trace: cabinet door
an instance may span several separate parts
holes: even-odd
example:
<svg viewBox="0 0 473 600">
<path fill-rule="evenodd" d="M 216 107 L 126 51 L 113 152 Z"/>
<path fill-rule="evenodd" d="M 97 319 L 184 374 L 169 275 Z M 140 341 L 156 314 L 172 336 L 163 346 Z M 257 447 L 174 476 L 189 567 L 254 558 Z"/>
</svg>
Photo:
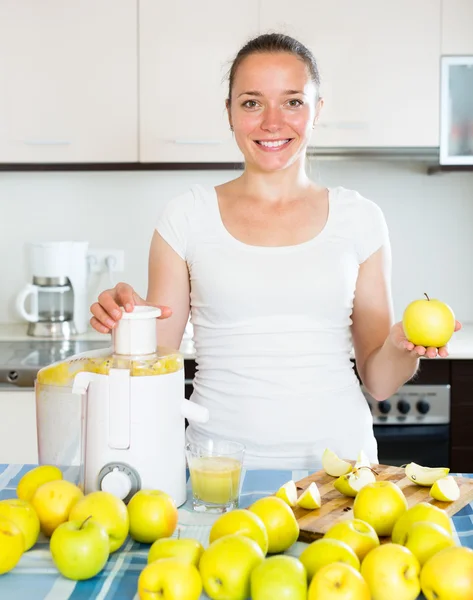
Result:
<svg viewBox="0 0 473 600">
<path fill-rule="evenodd" d="M 240 0 L 235 10 L 229 10 L 229 3 L 216 0 L 157 2 L 153 0 L 140 0 L 140 162 L 238 162 L 243 160 L 230 131 L 225 106 L 227 91 L 226 75 L 232 60 L 240 48 L 258 30 L 258 3 L 253 0 Z"/>
<path fill-rule="evenodd" d="M 377 0 L 359 0 L 352 2 L 345 0 L 299 0 L 296 12 L 286 0 L 262 0 L 261 30 L 276 29 L 298 38 L 312 50 L 319 64 L 322 82 L 321 91 L 325 101 L 319 125 L 315 128 L 312 143 L 315 147 L 438 147 L 439 95 L 440 5 L 440 0 L 400 0 L 396 2 L 381 2 Z"/>
<path fill-rule="evenodd" d="M 34 390 L 9 390 L 0 390 L 0 412 L 1 416 L 0 423 L 0 464 L 36 464 L 38 460 L 36 418 L 35 398 Z"/>
<path fill-rule="evenodd" d="M 78 2 L 71 0 L 1 0 L 0 9 L 0 162 L 17 163 L 35 163 L 108 162 L 137 161 L 138 145 L 137 110 L 137 0 L 82 0 Z"/>
<path fill-rule="evenodd" d="M 442 3 L 442 24 L 441 28 L 442 34 L 442 44 L 441 51 L 442 55 L 473 55 L 473 0 L 444 0 Z"/>
</svg>

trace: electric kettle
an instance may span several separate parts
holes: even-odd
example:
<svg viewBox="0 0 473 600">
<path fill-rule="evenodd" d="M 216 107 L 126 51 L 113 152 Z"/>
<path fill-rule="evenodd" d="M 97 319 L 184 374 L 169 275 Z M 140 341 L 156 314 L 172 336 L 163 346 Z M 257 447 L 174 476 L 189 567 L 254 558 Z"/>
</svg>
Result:
<svg viewBox="0 0 473 600">
<path fill-rule="evenodd" d="M 137 305 L 131 313 L 124 312 L 112 334 L 112 348 L 83 353 L 49 366 L 39 371 L 35 385 L 39 463 L 59 466 L 64 471 L 70 468 L 78 469 L 79 484 L 86 493 L 99 490 L 110 492 L 126 502 L 141 488 L 159 489 L 169 494 L 180 507 L 186 499 L 185 420 L 204 423 L 210 418 L 207 409 L 184 398 L 184 360 L 178 352 L 157 346 L 157 318 L 162 313 L 157 308 Z"/>
</svg>

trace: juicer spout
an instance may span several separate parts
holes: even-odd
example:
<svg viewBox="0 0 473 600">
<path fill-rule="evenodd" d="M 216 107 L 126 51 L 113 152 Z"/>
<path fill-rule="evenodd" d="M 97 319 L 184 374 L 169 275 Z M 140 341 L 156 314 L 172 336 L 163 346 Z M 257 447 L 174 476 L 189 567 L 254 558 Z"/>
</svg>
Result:
<svg viewBox="0 0 473 600">
<path fill-rule="evenodd" d="M 181 414 L 190 421 L 198 423 L 206 423 L 209 419 L 209 413 L 208 409 L 193 402 L 185 399 L 181 406 Z"/>
</svg>

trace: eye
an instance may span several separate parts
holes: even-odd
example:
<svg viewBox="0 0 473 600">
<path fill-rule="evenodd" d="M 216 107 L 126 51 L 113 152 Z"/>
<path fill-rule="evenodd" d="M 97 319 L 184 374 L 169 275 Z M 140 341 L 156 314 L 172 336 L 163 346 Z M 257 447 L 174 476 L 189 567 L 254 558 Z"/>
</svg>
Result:
<svg viewBox="0 0 473 600">
<path fill-rule="evenodd" d="M 242 105 L 243 107 L 248 108 L 256 108 L 257 106 L 257 102 L 254 100 L 246 100 Z"/>
<path fill-rule="evenodd" d="M 288 104 L 292 107 L 296 107 L 301 106 L 304 104 L 303 101 L 302 101 L 298 99 L 292 99 L 288 101 Z"/>
</svg>

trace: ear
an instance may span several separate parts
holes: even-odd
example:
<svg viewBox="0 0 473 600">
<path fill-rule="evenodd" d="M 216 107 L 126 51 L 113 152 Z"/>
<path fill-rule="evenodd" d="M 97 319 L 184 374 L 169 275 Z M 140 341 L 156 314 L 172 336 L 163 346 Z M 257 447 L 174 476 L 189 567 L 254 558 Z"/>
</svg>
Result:
<svg viewBox="0 0 473 600">
<path fill-rule="evenodd" d="M 324 100 L 323 98 L 319 98 L 317 102 L 315 114 L 314 118 L 313 127 L 315 127 L 315 125 L 318 121 L 320 116 L 320 114 L 324 104 Z"/>
<path fill-rule="evenodd" d="M 231 115 L 230 100 L 231 99 L 226 99 L 225 103 L 227 112 L 230 128 L 233 132 L 233 127 Z"/>
</svg>

